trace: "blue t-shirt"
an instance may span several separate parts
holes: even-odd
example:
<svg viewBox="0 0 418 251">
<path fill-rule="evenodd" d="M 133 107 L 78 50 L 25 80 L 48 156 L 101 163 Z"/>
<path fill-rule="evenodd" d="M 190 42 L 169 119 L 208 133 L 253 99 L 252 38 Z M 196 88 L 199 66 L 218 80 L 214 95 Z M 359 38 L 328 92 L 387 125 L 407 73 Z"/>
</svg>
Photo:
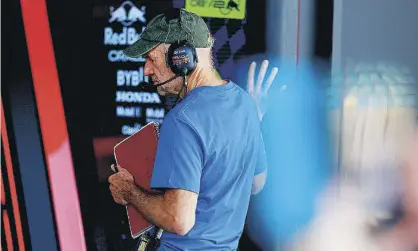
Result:
<svg viewBox="0 0 418 251">
<path fill-rule="evenodd" d="M 195 225 L 185 236 L 179 236 L 165 231 L 162 236 L 160 250 L 236 250 L 243 229 L 249 203 L 253 177 L 266 169 L 266 159 L 263 141 L 260 130 L 260 124 L 255 105 L 247 93 L 233 82 L 218 86 L 203 86 L 192 89 L 183 100 L 166 115 L 162 124 L 156 158 L 151 183 L 151 188 L 170 188 L 187 190 L 198 194 Z"/>
</svg>

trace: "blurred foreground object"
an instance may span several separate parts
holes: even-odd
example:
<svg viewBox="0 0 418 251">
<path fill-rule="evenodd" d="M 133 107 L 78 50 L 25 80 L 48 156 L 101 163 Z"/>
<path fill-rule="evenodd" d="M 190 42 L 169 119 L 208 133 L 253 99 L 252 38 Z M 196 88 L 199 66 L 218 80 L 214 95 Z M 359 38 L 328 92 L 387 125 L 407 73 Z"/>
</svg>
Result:
<svg viewBox="0 0 418 251">
<path fill-rule="evenodd" d="M 329 251 L 364 251 L 414 251 L 417 238 L 418 188 L 417 162 L 418 146 L 411 147 L 416 134 L 416 123 L 417 87 L 412 75 L 407 68 L 379 63 L 374 65 L 368 64 L 357 64 L 346 70 L 347 74 L 334 79 L 329 95 L 331 108 L 330 114 L 335 142 L 336 163 L 340 172 L 336 181 L 321 198 L 314 221 L 304 235 L 303 241 L 295 240 L 295 246 L 290 250 Z"/>
<path fill-rule="evenodd" d="M 407 67 L 381 63 L 373 64 L 358 63 L 347 67 L 345 75 L 335 78 L 331 87 L 331 96 L 334 96 L 339 104 L 331 112 L 335 129 L 335 139 L 340 140 L 336 145 L 339 149 L 339 167 L 344 172 L 354 171 L 359 172 L 377 168 L 386 168 L 389 160 L 384 160 L 387 165 L 383 165 L 382 152 L 390 152 L 392 164 L 399 163 L 400 159 L 404 158 L 405 150 L 413 137 L 415 128 L 417 98 L 416 93 L 417 85 Z M 342 100 L 339 99 L 338 95 L 342 95 Z"/>
<path fill-rule="evenodd" d="M 412 250 L 414 251 L 418 250 L 418 135 L 416 135 L 412 146 L 408 151 L 408 156 L 402 171 L 402 178 L 404 190 L 402 198 L 403 216 L 399 223 L 392 229 L 379 236 L 379 241 L 381 245 L 381 250 L 386 251 L 408 251 Z"/>
<path fill-rule="evenodd" d="M 325 86 L 320 83 L 321 77 L 311 62 L 303 62 L 298 69 L 293 61 L 270 59 L 270 65 L 279 67 L 278 73 L 270 88 L 267 98 L 267 111 L 262 122 L 262 130 L 265 143 L 268 162 L 267 181 L 263 190 L 251 198 L 247 221 L 247 231 L 252 240 L 263 250 L 278 250 L 287 243 L 296 235 L 303 232 L 304 227 L 308 224 L 313 214 L 317 196 L 323 189 L 331 174 L 330 157 L 325 106 Z M 252 68 L 249 63 L 243 67 Z M 262 62 L 258 59 L 257 64 Z"/>
<path fill-rule="evenodd" d="M 307 231 L 303 233 L 302 238 L 295 238 L 293 246 L 285 250 L 300 251 L 352 251 L 418 251 L 418 136 L 416 136 L 413 146 L 409 147 L 406 161 L 400 170 L 400 183 L 404 191 L 399 195 L 402 212 L 397 218 L 386 214 L 386 219 L 382 218 L 383 214 L 377 214 L 376 208 L 370 207 L 370 191 L 347 179 L 336 181 L 323 195 L 319 203 L 315 219 Z M 380 180 L 386 186 L 390 188 L 396 186 L 396 179 Z M 374 194 L 374 199 L 385 198 L 385 191 L 379 191 Z"/>
</svg>

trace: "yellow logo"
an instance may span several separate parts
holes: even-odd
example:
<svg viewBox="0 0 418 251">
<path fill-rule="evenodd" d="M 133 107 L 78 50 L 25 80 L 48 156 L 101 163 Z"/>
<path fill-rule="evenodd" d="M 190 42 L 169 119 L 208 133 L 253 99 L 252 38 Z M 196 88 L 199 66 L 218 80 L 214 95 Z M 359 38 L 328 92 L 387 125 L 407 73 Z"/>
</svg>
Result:
<svg viewBox="0 0 418 251">
<path fill-rule="evenodd" d="M 222 79 L 222 77 L 218 71 L 216 70 L 215 69 L 216 76 Z"/>
<path fill-rule="evenodd" d="M 185 0 L 185 9 L 198 15 L 202 17 L 224 18 L 233 19 L 244 19 L 245 17 L 246 4 L 246 0 Z"/>
</svg>

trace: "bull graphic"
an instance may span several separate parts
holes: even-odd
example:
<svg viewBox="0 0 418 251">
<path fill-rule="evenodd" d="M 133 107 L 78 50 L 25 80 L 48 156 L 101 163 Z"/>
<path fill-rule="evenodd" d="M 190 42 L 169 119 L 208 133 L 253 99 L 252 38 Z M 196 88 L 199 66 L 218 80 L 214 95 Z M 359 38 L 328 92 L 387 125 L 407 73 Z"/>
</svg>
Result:
<svg viewBox="0 0 418 251">
<path fill-rule="evenodd" d="M 113 11 L 113 6 L 110 10 L 110 14 L 111 16 L 109 20 L 110 23 L 115 21 L 122 22 L 126 21 L 127 19 L 127 13 L 124 7 L 122 6 L 121 6 L 114 10 Z"/>
<path fill-rule="evenodd" d="M 117 8 L 111 7 L 110 10 L 110 14 L 109 23 L 115 22 L 119 22 L 125 25 L 130 25 L 135 22 L 139 22 L 146 23 L 145 13 L 146 13 L 145 9 L 145 5 L 140 8 L 136 7 L 131 1 L 125 1 L 122 5 Z"/>
<path fill-rule="evenodd" d="M 143 7 L 140 9 L 135 6 L 133 6 L 129 11 L 127 19 L 132 22 L 140 21 L 140 22 L 144 23 L 146 22 L 145 15 L 145 7 Z"/>
</svg>

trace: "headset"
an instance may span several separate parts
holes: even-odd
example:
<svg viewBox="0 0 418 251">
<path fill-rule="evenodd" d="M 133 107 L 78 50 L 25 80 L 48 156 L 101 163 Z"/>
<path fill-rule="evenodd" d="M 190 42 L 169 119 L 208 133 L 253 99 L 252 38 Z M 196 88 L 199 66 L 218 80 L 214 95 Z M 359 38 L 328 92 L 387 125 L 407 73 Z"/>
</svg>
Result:
<svg viewBox="0 0 418 251">
<path fill-rule="evenodd" d="M 184 42 L 174 43 L 170 45 L 166 54 L 166 63 L 169 68 L 177 75 L 185 77 L 191 74 L 195 69 L 198 61 L 196 51 L 194 47 Z"/>
<path fill-rule="evenodd" d="M 186 42 L 182 41 L 179 41 L 170 45 L 166 54 L 166 63 L 169 68 L 177 75 L 182 76 L 187 76 L 191 74 L 195 69 L 198 62 L 197 54 L 196 52 L 196 48 Z M 169 10 L 164 13 L 166 21 L 168 25 L 175 20 L 181 25 L 181 8 L 175 8 Z"/>
</svg>

